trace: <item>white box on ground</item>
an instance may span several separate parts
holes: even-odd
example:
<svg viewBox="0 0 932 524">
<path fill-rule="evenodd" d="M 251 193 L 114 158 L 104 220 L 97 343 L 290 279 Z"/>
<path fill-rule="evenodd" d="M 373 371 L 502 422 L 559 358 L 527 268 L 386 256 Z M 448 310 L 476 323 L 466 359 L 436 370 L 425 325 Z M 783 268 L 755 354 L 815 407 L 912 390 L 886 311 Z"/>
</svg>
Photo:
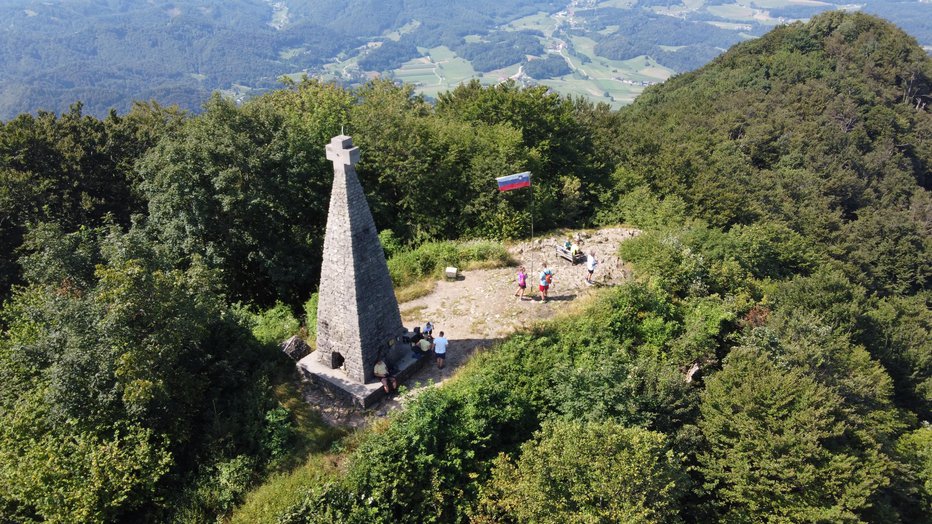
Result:
<svg viewBox="0 0 932 524">
<path fill-rule="evenodd" d="M 458 273 L 458 269 L 455 267 L 446 267 L 445 272 L 445 277 L 448 279 L 455 280 L 457 277 Z"/>
</svg>

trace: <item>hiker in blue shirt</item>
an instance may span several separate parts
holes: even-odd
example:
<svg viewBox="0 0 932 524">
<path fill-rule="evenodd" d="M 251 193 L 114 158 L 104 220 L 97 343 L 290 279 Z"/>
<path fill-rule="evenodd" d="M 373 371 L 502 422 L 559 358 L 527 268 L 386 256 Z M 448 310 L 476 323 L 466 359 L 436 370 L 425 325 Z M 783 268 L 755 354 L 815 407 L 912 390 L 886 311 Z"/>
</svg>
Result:
<svg viewBox="0 0 932 524">
<path fill-rule="evenodd" d="M 545 264 L 543 269 L 540 274 L 539 289 L 542 303 L 547 301 L 549 289 L 552 283 L 554 272 L 549 268 Z"/>
</svg>

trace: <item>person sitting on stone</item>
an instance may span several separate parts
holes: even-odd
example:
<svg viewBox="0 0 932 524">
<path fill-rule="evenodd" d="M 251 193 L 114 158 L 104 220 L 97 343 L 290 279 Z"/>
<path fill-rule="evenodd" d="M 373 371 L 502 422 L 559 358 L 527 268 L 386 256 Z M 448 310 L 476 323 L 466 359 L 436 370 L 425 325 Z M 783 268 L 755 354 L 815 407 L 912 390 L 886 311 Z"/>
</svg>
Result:
<svg viewBox="0 0 932 524">
<path fill-rule="evenodd" d="M 433 326 L 432 322 L 428 321 L 427 321 L 423 329 L 423 333 L 425 337 L 432 337 Z"/>
<path fill-rule="evenodd" d="M 412 345 L 412 350 L 416 348 L 417 343 L 423 338 L 419 325 L 413 328 L 413 335 L 409 338 Z"/>
<path fill-rule="evenodd" d="M 398 388 L 396 376 L 395 378 L 384 359 L 380 357 L 374 365 L 373 374 L 380 379 L 384 390 L 386 393 L 390 393 Z"/>
<path fill-rule="evenodd" d="M 427 338 L 421 338 L 418 343 L 414 346 L 413 350 L 413 354 L 414 358 L 418 359 L 422 358 L 426 354 L 430 353 L 433 348 L 433 344 L 431 340 Z"/>
</svg>

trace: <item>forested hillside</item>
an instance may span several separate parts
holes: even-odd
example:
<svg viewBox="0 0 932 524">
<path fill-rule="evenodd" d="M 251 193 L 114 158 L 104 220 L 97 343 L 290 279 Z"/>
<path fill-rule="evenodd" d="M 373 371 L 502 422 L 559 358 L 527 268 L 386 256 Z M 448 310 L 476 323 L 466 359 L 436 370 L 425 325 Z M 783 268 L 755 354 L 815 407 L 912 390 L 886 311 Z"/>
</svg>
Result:
<svg viewBox="0 0 932 524">
<path fill-rule="evenodd" d="M 281 75 L 319 72 L 319 67 L 339 55 L 354 55 L 371 39 L 415 21 L 422 26 L 416 44 L 433 46 L 439 41 L 460 41 L 465 34 L 480 33 L 515 18 L 559 5 L 550 0 L 471 1 L 458 3 L 439 1 L 404 2 L 332 1 L 303 2 L 252 0 L 193 0 L 185 3 L 87 0 L 58 1 L 12 0 L 0 6 L 4 24 L 0 25 L 0 119 L 8 119 L 19 113 L 41 110 L 62 111 L 75 101 L 82 101 L 93 115 L 104 116 L 111 107 L 125 113 L 134 100 L 156 100 L 197 111 L 215 90 L 224 90 L 231 96 L 240 98 L 281 86 Z M 410 56 L 393 52 L 393 60 L 406 61 Z"/>
<path fill-rule="evenodd" d="M 858 6 L 839 1 L 773 0 L 749 4 L 732 0 L 618 1 L 568 0 L 405 0 L 313 0 L 191 0 L 182 3 L 160 0 L 4 0 L 0 10 L 0 121 L 41 110 L 62 112 L 79 100 L 88 114 L 104 118 L 111 108 L 125 114 L 135 100 L 154 100 L 198 113 L 213 92 L 241 101 L 281 87 L 280 77 L 299 79 L 304 75 L 336 81 L 347 87 L 358 87 L 377 74 L 413 83 L 418 93 L 431 97 L 474 79 L 490 86 L 512 77 L 525 86 L 543 84 L 563 94 L 609 102 L 614 108 L 631 102 L 644 86 L 701 66 L 735 43 L 760 36 L 773 27 L 835 9 L 860 9 L 892 20 L 932 51 L 932 4 L 921 0 L 870 0 Z"/>
<path fill-rule="evenodd" d="M 100 119 L 72 111 L 19 116 L 0 126 L 0 520 L 17 522 L 210 522 L 229 517 L 235 522 L 932 522 L 932 177 L 932 61 L 914 40 L 888 23 L 866 15 L 835 12 L 776 29 L 759 39 L 737 45 L 705 67 L 651 88 L 622 112 L 508 82 L 488 88 L 472 81 L 428 103 L 407 88 L 379 80 L 351 90 L 309 79 L 239 105 L 215 96 L 197 116 L 149 103 Z M 343 128 L 363 151 L 358 170 L 388 253 L 408 257 L 434 240 L 476 238 L 505 239 L 525 236 L 533 213 L 535 229 L 628 223 L 645 231 L 621 248 L 638 281 L 605 290 L 577 314 L 520 332 L 473 359 L 454 379 L 424 391 L 388 420 L 350 435 L 321 426 L 293 391 L 290 362 L 275 351 L 275 342 L 298 330 L 297 313 L 316 287 L 331 172 L 322 146 Z M 534 172 L 534 200 L 525 192 L 497 193 L 493 177 L 525 170 Z M 246 495 L 257 488 L 278 494 L 272 503 Z"/>
</svg>

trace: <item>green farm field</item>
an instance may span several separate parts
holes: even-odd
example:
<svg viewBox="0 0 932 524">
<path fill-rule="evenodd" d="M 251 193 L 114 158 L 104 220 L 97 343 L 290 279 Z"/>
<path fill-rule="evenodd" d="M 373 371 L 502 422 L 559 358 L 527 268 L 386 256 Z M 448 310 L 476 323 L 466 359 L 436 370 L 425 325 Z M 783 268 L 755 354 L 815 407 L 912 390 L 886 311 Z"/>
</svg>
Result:
<svg viewBox="0 0 932 524">
<path fill-rule="evenodd" d="M 551 16 L 544 12 L 539 13 L 514 20 L 505 26 L 505 29 L 518 31 L 523 30 L 535 30 L 540 31 L 546 35 L 551 36 L 556 27 L 556 23 Z"/>
<path fill-rule="evenodd" d="M 566 95 L 580 96 L 599 102 L 605 102 L 616 108 L 631 102 L 644 89 L 645 85 L 662 81 L 672 75 L 672 71 L 644 56 L 622 61 L 609 59 L 596 55 L 594 39 L 573 35 L 566 44 L 573 48 L 574 54 L 562 49 L 559 53 L 569 64 L 574 73 L 538 82 Z M 513 77 L 523 81 L 529 80 L 519 75 L 520 63 L 485 73 L 477 73 L 470 63 L 445 46 L 431 48 L 418 48 L 423 56 L 408 62 L 392 72 L 394 78 L 413 85 L 418 93 L 435 98 L 439 94 L 477 77 L 483 85 L 493 85 Z M 551 35 L 556 27 L 555 20 L 543 12 L 511 22 L 504 29 L 511 30 L 535 29 Z M 564 41 L 554 38 L 543 38 L 543 45 L 553 47 Z"/>
<path fill-rule="evenodd" d="M 430 49 L 418 48 L 425 56 L 410 61 L 393 71 L 394 78 L 414 85 L 417 92 L 426 96 L 435 97 L 440 93 L 454 88 L 461 83 L 478 76 L 468 61 L 459 57 L 444 45 Z"/>
<path fill-rule="evenodd" d="M 833 4 L 816 0 L 751 0 L 751 4 L 755 7 L 763 9 L 781 8 L 793 6 L 819 6 L 828 7 Z"/>
<path fill-rule="evenodd" d="M 633 0 L 606 0 L 598 4 L 598 7 L 609 7 L 620 8 L 624 9 L 631 8 L 637 3 Z"/>
</svg>

